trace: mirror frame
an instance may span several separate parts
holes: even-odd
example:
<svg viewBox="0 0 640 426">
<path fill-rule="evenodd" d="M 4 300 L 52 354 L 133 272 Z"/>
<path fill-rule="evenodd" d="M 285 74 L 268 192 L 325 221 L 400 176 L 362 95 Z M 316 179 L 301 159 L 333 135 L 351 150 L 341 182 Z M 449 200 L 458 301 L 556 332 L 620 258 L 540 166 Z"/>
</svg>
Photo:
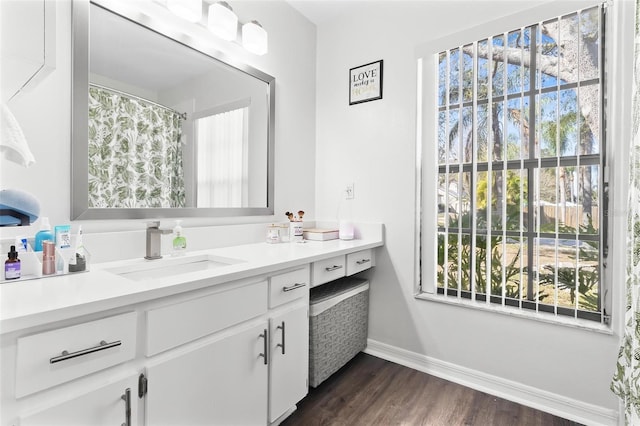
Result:
<svg viewBox="0 0 640 426">
<path fill-rule="evenodd" d="M 267 166 L 267 207 L 199 208 L 195 207 L 173 208 L 89 208 L 88 203 L 88 101 L 89 79 L 89 18 L 90 0 L 72 0 L 72 50 L 71 147 L 71 220 L 113 219 L 136 219 L 186 217 L 224 217 L 273 215 L 274 211 L 275 87 L 275 78 L 246 64 L 240 63 L 217 50 L 196 48 L 188 43 L 189 37 L 179 40 L 176 35 L 165 34 L 160 30 L 165 26 L 153 19 L 147 19 L 144 24 L 112 11 L 119 16 L 184 46 L 194 50 L 248 75 L 267 83 L 269 103 L 268 115 Z M 104 7 L 99 4 L 94 4 L 99 7 Z"/>
</svg>

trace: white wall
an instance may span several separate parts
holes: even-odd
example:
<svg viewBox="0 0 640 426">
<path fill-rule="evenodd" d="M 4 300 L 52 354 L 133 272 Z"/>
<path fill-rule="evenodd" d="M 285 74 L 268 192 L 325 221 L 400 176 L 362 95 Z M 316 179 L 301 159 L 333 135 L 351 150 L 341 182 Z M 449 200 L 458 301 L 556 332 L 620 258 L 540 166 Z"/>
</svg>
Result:
<svg viewBox="0 0 640 426">
<path fill-rule="evenodd" d="M 315 169 L 313 159 L 315 136 L 315 27 L 284 2 L 241 1 L 231 2 L 241 21 L 257 19 L 269 33 L 269 53 L 261 57 L 245 52 L 239 45 L 218 40 L 203 28 L 191 30 L 190 24 L 178 24 L 197 42 L 212 46 L 236 61 L 248 64 L 276 78 L 276 93 L 275 216 L 224 218 L 190 218 L 182 221 L 191 249 L 262 240 L 266 233 L 266 226 L 252 224 L 286 220 L 284 212 L 293 209 L 306 211 L 311 220 L 315 215 Z M 52 225 L 72 223 L 74 231 L 80 223 L 85 234 L 85 242 L 97 261 L 144 255 L 144 220 L 132 221 L 70 221 L 70 155 L 71 45 L 71 4 L 69 0 L 56 0 L 56 70 L 35 87 L 11 101 L 10 107 L 22 127 L 37 162 L 27 169 L 2 159 L 0 170 L 0 188 L 17 188 L 31 193 L 39 199 L 41 206 L 41 215 L 49 217 Z M 39 221 L 27 228 L 0 228 L 0 239 L 12 238 L 18 235 L 32 235 L 39 230 Z M 102 2 L 129 8 L 134 2 L 106 0 Z M 173 221 L 163 220 L 162 225 L 171 228 Z"/>
<path fill-rule="evenodd" d="M 356 2 L 352 13 L 318 25 L 316 184 L 318 219 L 335 220 L 343 189 L 348 183 L 355 182 L 354 221 L 384 222 L 386 239 L 372 277 L 369 338 L 413 359 L 426 370 L 445 365 L 453 370 L 479 374 L 478 386 L 497 389 L 511 383 L 520 391 L 534 389 L 530 402 L 541 406 L 553 400 L 561 401 L 562 407 L 542 406 L 560 414 L 594 422 L 613 422 L 618 405 L 609 387 L 617 355 L 619 336 L 605 334 L 445 304 L 414 299 L 414 273 L 415 209 L 416 49 L 425 43 L 464 30 L 472 23 L 481 24 L 545 2 L 486 1 Z M 348 72 L 350 68 L 384 59 L 383 100 L 348 106 Z M 609 51 L 611 62 L 621 66 L 610 74 L 610 83 L 621 95 L 630 83 L 629 74 L 620 78 L 619 70 L 630 69 L 629 46 L 617 42 L 623 27 L 632 31 L 633 25 L 618 19 L 610 28 Z M 617 129 L 630 126 L 621 106 L 618 111 L 611 109 L 609 143 L 621 143 Z M 613 219 L 624 222 L 624 204 L 618 198 Z M 618 278 L 613 294 L 615 308 L 620 306 L 622 280 Z M 625 8 L 628 17 L 630 2 L 616 2 L 609 12 L 619 12 Z M 613 244 L 609 264 L 615 268 L 620 247 Z M 619 145 L 611 150 L 619 153 L 611 162 L 625 162 Z M 579 9 L 586 2 L 573 1 L 572 8 Z M 620 241 L 622 235 L 619 227 L 612 239 Z M 617 98 L 608 100 L 611 106 L 621 101 Z"/>
</svg>

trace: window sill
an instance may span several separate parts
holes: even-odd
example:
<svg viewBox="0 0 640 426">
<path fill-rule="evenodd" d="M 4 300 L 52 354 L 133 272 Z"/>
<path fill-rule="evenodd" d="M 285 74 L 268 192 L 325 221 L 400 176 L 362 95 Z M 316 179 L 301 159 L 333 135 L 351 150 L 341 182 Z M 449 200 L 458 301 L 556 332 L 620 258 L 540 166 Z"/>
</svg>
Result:
<svg viewBox="0 0 640 426">
<path fill-rule="evenodd" d="M 608 335 L 613 335 L 613 331 L 610 326 L 592 321 L 577 318 L 558 316 L 548 313 L 542 313 L 531 311 L 521 310 L 494 304 L 459 298 L 447 297 L 425 293 L 418 293 L 413 296 L 417 299 L 442 303 L 496 313 L 519 318 L 524 318 L 547 323 L 596 332 Z"/>
</svg>

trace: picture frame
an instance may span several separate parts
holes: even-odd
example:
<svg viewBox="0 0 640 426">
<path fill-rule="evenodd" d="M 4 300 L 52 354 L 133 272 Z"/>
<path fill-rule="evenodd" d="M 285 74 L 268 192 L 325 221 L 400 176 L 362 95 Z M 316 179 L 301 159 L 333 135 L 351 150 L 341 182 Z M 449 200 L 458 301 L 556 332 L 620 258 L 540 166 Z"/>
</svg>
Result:
<svg viewBox="0 0 640 426">
<path fill-rule="evenodd" d="M 349 105 L 357 104 L 382 99 L 383 95 L 383 59 L 349 69 Z"/>
</svg>

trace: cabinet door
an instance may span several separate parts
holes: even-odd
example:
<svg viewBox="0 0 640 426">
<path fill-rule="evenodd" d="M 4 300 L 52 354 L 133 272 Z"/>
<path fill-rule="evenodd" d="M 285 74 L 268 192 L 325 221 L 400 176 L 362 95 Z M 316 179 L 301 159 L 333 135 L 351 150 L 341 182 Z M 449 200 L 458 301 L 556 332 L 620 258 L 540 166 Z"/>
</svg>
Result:
<svg viewBox="0 0 640 426">
<path fill-rule="evenodd" d="M 137 394 L 138 384 L 138 375 L 136 374 L 121 380 L 57 404 L 47 409 L 21 417 L 20 426 L 34 426 L 38 425 L 47 426 L 61 425 L 68 426 L 90 426 L 137 425 L 138 407 L 138 398 Z M 128 395 L 129 401 L 127 405 L 127 389 L 129 389 Z"/>
<path fill-rule="evenodd" d="M 146 424 L 150 426 L 173 425 L 253 425 L 264 424 L 267 417 L 267 389 L 268 369 L 264 357 L 267 324 L 265 320 L 254 326 L 241 327 L 222 338 L 214 338 L 189 350 L 177 349 L 175 354 L 149 365 L 147 369 L 148 391 L 146 398 Z"/>
<path fill-rule="evenodd" d="M 271 355 L 270 366 L 271 370 L 270 381 L 270 408 L 269 412 L 270 422 L 274 422 L 289 409 L 295 406 L 308 393 L 308 346 L 309 330 L 308 305 L 304 303 L 295 308 L 282 312 L 270 318 Z"/>
</svg>

